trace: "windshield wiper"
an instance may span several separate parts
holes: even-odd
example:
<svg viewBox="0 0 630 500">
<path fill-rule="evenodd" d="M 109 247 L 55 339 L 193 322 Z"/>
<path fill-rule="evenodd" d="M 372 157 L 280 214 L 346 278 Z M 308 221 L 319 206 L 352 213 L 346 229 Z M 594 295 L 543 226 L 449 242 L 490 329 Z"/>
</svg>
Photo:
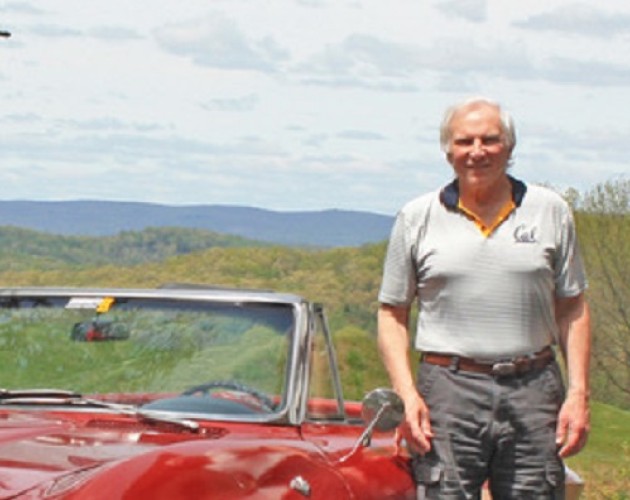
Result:
<svg viewBox="0 0 630 500">
<path fill-rule="evenodd" d="M 76 397 L 81 398 L 80 394 L 73 391 L 58 389 L 17 389 L 13 390 L 2 388 L 0 388 L 0 403 L 4 402 L 4 400 L 9 400 L 17 398 L 72 398 Z"/>
<path fill-rule="evenodd" d="M 95 407 L 108 409 L 124 415 L 132 416 L 142 421 L 177 425 L 191 431 L 198 432 L 201 426 L 195 421 L 182 418 L 167 416 L 160 412 L 149 410 L 140 410 L 136 406 L 110 402 L 84 397 L 80 394 L 73 391 L 54 389 L 24 389 L 14 390 L 0 389 L 0 405 L 18 405 L 22 404 L 43 405 L 61 405 Z"/>
<path fill-rule="evenodd" d="M 181 426 L 193 432 L 199 432 L 201 429 L 199 424 L 193 420 L 175 417 L 171 417 L 155 411 L 147 410 L 138 410 L 136 409 L 134 413 L 135 416 L 140 419 L 149 422 L 154 422 L 172 424 Z"/>
<path fill-rule="evenodd" d="M 128 415 L 147 422 L 164 423 L 177 425 L 191 431 L 199 431 L 200 425 L 196 422 L 192 420 L 181 418 L 168 416 L 155 411 L 138 409 L 136 406 L 109 402 L 91 398 L 87 398 L 81 397 L 81 398 L 69 400 L 68 404 L 91 406 L 109 409 L 125 415 Z"/>
</svg>

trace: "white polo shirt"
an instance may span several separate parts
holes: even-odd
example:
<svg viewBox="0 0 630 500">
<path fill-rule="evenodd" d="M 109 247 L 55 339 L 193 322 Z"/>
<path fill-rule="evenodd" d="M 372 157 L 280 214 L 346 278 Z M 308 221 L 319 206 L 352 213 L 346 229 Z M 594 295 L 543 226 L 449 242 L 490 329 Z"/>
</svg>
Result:
<svg viewBox="0 0 630 500">
<path fill-rule="evenodd" d="M 488 360 L 531 353 L 557 341 L 558 333 L 554 311 L 554 298 L 576 296 L 587 288 L 586 278 L 577 243 L 574 221 L 568 204 L 555 192 L 539 186 L 529 186 L 511 177 L 515 208 L 497 228 L 486 236 L 458 206 L 459 195 L 457 180 L 440 190 L 424 195 L 406 204 L 398 214 L 392 231 L 386 256 L 379 302 L 396 306 L 408 306 L 417 298 L 419 312 L 415 347 L 418 351 L 447 353 Z"/>
</svg>

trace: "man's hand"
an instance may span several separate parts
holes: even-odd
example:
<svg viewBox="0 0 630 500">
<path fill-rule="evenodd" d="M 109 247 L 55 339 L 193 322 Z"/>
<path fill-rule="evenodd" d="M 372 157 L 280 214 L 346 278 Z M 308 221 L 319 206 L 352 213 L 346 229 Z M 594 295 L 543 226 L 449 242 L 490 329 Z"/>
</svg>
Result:
<svg viewBox="0 0 630 500">
<path fill-rule="evenodd" d="M 556 299 L 556 320 L 560 334 L 560 344 L 567 366 L 567 396 L 558 416 L 558 421 L 556 433 L 556 442 L 559 447 L 559 455 L 563 458 L 573 455 L 580 451 L 586 443 L 590 426 L 589 401 L 589 375 L 591 340 L 590 313 L 588 305 L 582 292 L 579 296 Z"/>
<path fill-rule="evenodd" d="M 590 427 L 590 416 L 588 395 L 580 392 L 573 392 L 569 391 L 559 413 L 556 435 L 556 443 L 559 447 L 559 457 L 565 458 L 578 453 L 586 444 Z"/>
<path fill-rule="evenodd" d="M 423 399 L 417 393 L 404 397 L 405 407 L 405 420 L 400 426 L 397 435 L 398 444 L 404 438 L 410 451 L 423 455 L 431 450 L 431 440 L 433 437 L 429 416 L 429 411 Z"/>
<path fill-rule="evenodd" d="M 417 391 L 411 371 L 408 358 L 409 340 L 408 328 L 409 306 L 399 307 L 382 304 L 379 308 L 378 317 L 378 344 L 382 359 L 391 381 L 393 388 L 403 400 L 405 407 L 405 420 L 399 427 L 397 434 L 397 446 L 404 438 L 410 451 L 423 454 L 431 450 L 431 440 L 433 436 L 429 418 L 429 411 L 424 401 Z"/>
</svg>

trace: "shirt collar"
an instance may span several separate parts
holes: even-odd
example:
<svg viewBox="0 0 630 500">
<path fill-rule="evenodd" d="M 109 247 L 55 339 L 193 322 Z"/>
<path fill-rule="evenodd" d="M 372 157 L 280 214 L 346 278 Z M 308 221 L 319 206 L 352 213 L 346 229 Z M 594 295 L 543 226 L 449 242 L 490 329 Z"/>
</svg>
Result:
<svg viewBox="0 0 630 500">
<path fill-rule="evenodd" d="M 459 200 L 459 189 L 458 180 L 455 179 L 440 191 L 440 200 L 447 208 L 452 210 L 457 209 Z M 522 204 L 527 188 L 525 183 L 508 175 L 508 178 L 512 187 L 512 197 L 514 204 L 518 207 Z"/>
</svg>

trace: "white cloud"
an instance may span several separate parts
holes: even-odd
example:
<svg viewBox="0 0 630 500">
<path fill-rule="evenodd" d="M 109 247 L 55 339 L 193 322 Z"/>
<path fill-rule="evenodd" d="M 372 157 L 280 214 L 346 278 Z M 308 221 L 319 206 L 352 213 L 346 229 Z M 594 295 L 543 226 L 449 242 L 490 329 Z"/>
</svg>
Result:
<svg viewBox="0 0 630 500">
<path fill-rule="evenodd" d="M 260 100 L 258 96 L 254 94 L 249 94 L 249 95 L 232 98 L 221 98 L 211 99 L 206 102 L 200 103 L 200 106 L 204 109 L 210 111 L 223 111 L 246 112 L 253 111 Z"/>
<path fill-rule="evenodd" d="M 613 64 L 596 60 L 578 61 L 573 59 L 563 58 L 552 58 L 548 62 L 539 72 L 540 77 L 550 81 L 562 84 L 576 84 L 588 87 L 617 86 L 627 86 L 630 82 L 630 64 Z"/>
<path fill-rule="evenodd" d="M 87 35 L 91 37 L 105 40 L 110 42 L 134 40 L 140 39 L 142 37 L 135 30 L 119 26 L 97 26 L 87 31 Z"/>
<path fill-rule="evenodd" d="M 439 149 L 437 130 L 444 107 L 471 94 L 485 94 L 504 103 L 515 115 L 519 136 L 514 173 L 530 180 L 586 188 L 630 169 L 624 151 L 630 123 L 624 104 L 630 100 L 630 39 L 625 33 L 630 7 L 625 0 L 603 0 L 594 5 L 564 0 L 530 0 L 524 3 L 501 0 L 397 0 L 292 0 L 256 3 L 249 0 L 188 0 L 184 3 L 162 0 L 110 1 L 92 5 L 80 0 L 57 0 L 48 3 L 8 2 L 0 5 L 2 27 L 14 35 L 0 41 L 0 96 L 2 100 L 0 150 L 3 171 L 0 198 L 51 199 L 98 198 L 178 204 L 209 203 L 251 205 L 284 210 L 343 208 L 393 213 L 409 198 L 448 181 L 452 174 Z"/>
<path fill-rule="evenodd" d="M 7 14 L 17 14 L 36 15 L 40 15 L 46 12 L 39 7 L 36 7 L 34 3 L 19 1 L 14 1 L 12 2 L 7 2 L 3 5 L 0 5 L 0 12 Z"/>
<path fill-rule="evenodd" d="M 271 37 L 255 40 L 250 39 L 240 31 L 236 22 L 219 12 L 213 12 L 202 19 L 166 25 L 155 30 L 155 37 L 161 47 L 168 51 L 178 55 L 192 58 L 196 64 L 224 69 L 261 71 L 266 72 L 274 72 L 277 64 L 288 58 L 287 52 L 280 48 Z"/>
<path fill-rule="evenodd" d="M 436 4 L 437 8 L 447 15 L 459 17 L 471 22 L 480 23 L 487 20 L 487 0 L 446 0 L 448 1 L 437 2 Z"/>
<path fill-rule="evenodd" d="M 82 37 L 83 35 L 82 31 L 76 28 L 52 24 L 40 24 L 32 27 L 29 31 L 35 35 L 47 38 L 75 38 Z"/>
<path fill-rule="evenodd" d="M 369 77 L 391 76 L 396 77 L 409 76 L 417 67 L 417 61 L 411 48 L 398 43 L 387 42 L 376 37 L 368 35 L 352 34 L 338 45 L 326 47 L 323 51 L 301 66 L 299 69 L 308 73 L 345 75 L 354 74 Z"/>
<path fill-rule="evenodd" d="M 385 140 L 385 137 L 381 134 L 370 131 L 360 130 L 343 130 L 337 134 L 339 138 L 354 140 L 364 141 Z"/>
<path fill-rule="evenodd" d="M 545 12 L 536 13 L 524 20 L 513 23 L 518 27 L 535 31 L 545 31 L 571 34 L 583 37 L 599 37 L 607 39 L 619 35 L 627 35 L 630 22 L 630 14 L 613 9 L 609 11 L 604 10 L 606 2 L 601 2 L 596 8 L 593 4 L 579 3 L 569 3 L 560 5 Z"/>
</svg>

